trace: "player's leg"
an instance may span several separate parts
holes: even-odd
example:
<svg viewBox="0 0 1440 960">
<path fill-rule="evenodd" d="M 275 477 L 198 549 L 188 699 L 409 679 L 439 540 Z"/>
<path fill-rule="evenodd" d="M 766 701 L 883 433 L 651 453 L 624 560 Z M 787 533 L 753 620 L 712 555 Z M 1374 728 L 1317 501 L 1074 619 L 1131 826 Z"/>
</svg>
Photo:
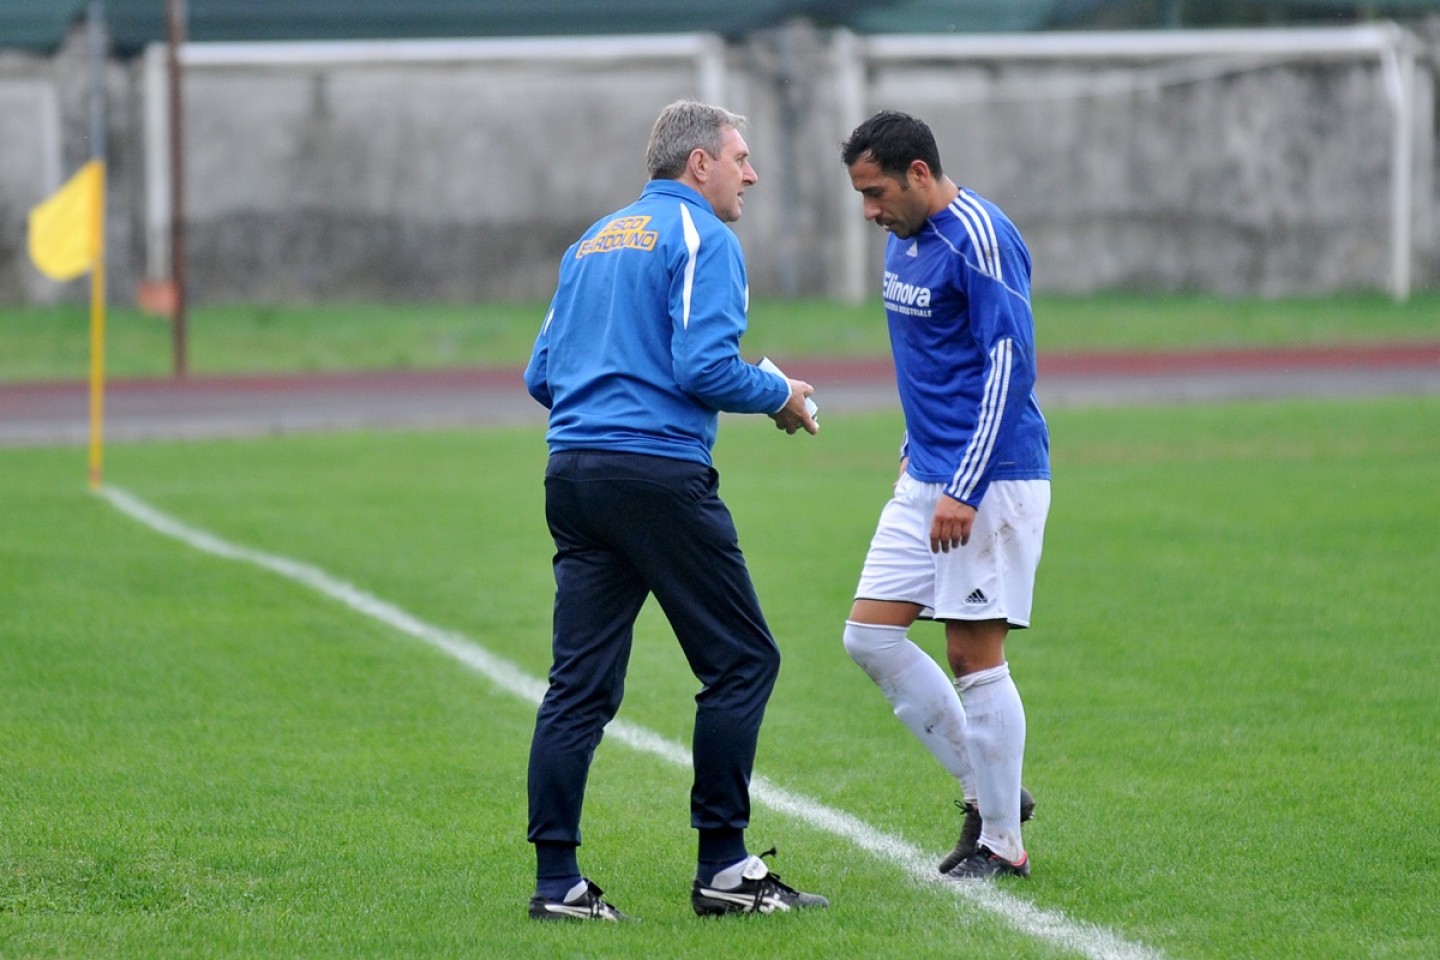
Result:
<svg viewBox="0 0 1440 960">
<path fill-rule="evenodd" d="M 976 854 L 953 868 L 953 876 L 989 876 L 999 873 L 1028 874 L 1028 861 L 1021 838 L 1021 781 L 1026 731 L 1025 709 L 1006 660 L 1005 643 L 1011 629 L 1029 625 L 1034 582 L 1049 505 L 1049 484 L 1045 481 L 1003 481 L 993 483 L 978 513 L 968 546 L 937 557 L 936 618 L 946 622 L 947 654 L 967 720 L 967 747 L 974 770 L 978 808 L 982 821 Z"/>
<path fill-rule="evenodd" d="M 949 676 L 935 660 L 908 637 L 907 629 L 933 604 L 935 565 L 928 543 L 929 522 L 935 506 L 931 490 L 906 476 L 896 485 L 895 494 L 882 512 L 867 555 L 843 638 L 846 651 L 879 688 L 900 721 L 960 784 L 962 796 L 973 797 L 973 783 L 966 748 L 966 719 Z"/>
<path fill-rule="evenodd" d="M 847 653 L 875 683 L 890 704 L 896 717 L 958 782 L 963 796 L 971 791 L 972 782 L 966 744 L 966 721 L 954 688 L 943 667 L 909 638 L 906 626 L 886 621 L 905 620 L 905 612 L 919 609 L 913 605 L 856 600 L 842 636 Z"/>
<path fill-rule="evenodd" d="M 1020 825 L 1021 779 L 1026 733 L 1026 719 L 1022 701 L 1005 660 L 1003 645 L 1009 628 L 1004 620 L 952 621 L 946 622 L 947 652 L 957 679 L 954 683 L 967 717 L 967 746 L 974 770 L 977 799 L 983 825 L 977 843 L 1008 861 L 1019 862 L 1025 858 Z"/>
</svg>

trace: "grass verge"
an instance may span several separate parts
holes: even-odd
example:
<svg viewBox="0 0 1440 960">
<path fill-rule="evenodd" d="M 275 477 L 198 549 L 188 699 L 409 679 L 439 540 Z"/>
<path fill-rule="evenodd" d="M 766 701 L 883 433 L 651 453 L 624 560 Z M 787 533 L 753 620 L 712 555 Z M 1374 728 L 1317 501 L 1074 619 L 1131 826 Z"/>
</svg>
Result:
<svg viewBox="0 0 1440 960">
<path fill-rule="evenodd" d="M 352 370 L 524 365 L 545 310 L 545 304 L 365 304 L 300 306 L 222 306 L 193 308 L 187 321 L 187 371 L 199 375 L 327 372 Z M 1440 292 L 1422 292 L 1403 305 L 1373 294 L 1266 301 L 1193 296 L 1108 295 L 1091 297 L 1043 297 L 1036 300 L 1037 337 L 1041 351 L 1140 350 L 1437 340 L 1440 336 Z M 846 304 L 821 300 L 770 301 L 753 303 L 745 350 L 754 357 L 873 356 L 888 353 L 887 335 L 880 303 Z M 83 304 L 57 307 L 0 309 L 0 382 L 83 378 L 88 372 L 89 316 Z M 112 309 L 107 320 L 107 366 L 111 377 L 164 377 L 174 372 L 172 331 L 168 322 L 128 309 Z"/>
</svg>

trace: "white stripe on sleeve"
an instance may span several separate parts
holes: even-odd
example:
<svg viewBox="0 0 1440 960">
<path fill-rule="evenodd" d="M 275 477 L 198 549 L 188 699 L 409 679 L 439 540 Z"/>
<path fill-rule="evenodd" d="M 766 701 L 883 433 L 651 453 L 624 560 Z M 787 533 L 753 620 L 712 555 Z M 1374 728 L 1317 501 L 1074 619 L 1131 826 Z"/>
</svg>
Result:
<svg viewBox="0 0 1440 960">
<path fill-rule="evenodd" d="M 998 242 L 989 214 L 978 200 L 962 190 L 951 205 L 951 209 L 961 220 L 975 245 L 984 271 L 998 280 L 1004 281 Z"/>
<path fill-rule="evenodd" d="M 972 496 L 988 466 L 999 431 L 1008 394 L 1013 362 L 1013 341 L 1007 338 L 997 343 L 990 353 L 991 371 L 985 384 L 979 419 L 961 464 L 950 484 L 949 492 L 958 499 L 965 500 Z"/>
<path fill-rule="evenodd" d="M 700 235 L 685 204 L 681 202 L 680 210 L 685 242 L 688 254 L 684 271 L 683 292 L 683 306 L 682 327 L 688 329 L 697 256 L 700 245 Z"/>
</svg>

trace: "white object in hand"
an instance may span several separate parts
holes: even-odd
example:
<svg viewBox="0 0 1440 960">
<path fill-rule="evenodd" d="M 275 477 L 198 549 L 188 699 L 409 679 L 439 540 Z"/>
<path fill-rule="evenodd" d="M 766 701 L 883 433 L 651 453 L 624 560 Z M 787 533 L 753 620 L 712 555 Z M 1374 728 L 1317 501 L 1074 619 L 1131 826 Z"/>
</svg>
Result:
<svg viewBox="0 0 1440 960">
<path fill-rule="evenodd" d="M 758 367 L 762 370 L 789 379 L 777 365 L 766 356 L 759 362 Z M 806 410 L 812 418 L 817 418 L 818 414 L 818 406 L 811 397 L 806 397 L 805 402 Z"/>
</svg>

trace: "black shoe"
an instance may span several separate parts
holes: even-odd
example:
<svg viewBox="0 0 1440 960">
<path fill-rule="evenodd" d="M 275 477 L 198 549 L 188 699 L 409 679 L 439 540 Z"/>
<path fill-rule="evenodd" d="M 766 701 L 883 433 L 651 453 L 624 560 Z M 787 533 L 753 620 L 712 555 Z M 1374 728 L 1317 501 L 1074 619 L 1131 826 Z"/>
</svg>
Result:
<svg viewBox="0 0 1440 960">
<path fill-rule="evenodd" d="M 587 887 L 577 896 L 567 896 L 563 901 L 551 900 L 538 896 L 531 897 L 528 916 L 537 920 L 585 920 L 624 921 L 632 919 L 601 898 L 604 891 L 588 879 L 581 878 Z"/>
<path fill-rule="evenodd" d="M 1022 853 L 1020 860 L 1014 862 L 1004 859 L 981 844 L 974 853 L 946 873 L 947 878 L 958 880 L 986 880 L 1000 876 L 1016 876 L 1027 879 L 1030 874 L 1030 865 L 1028 853 Z"/>
<path fill-rule="evenodd" d="M 818 907 L 827 909 L 830 902 L 823 896 L 800 892 L 781 882 L 778 875 L 771 873 L 761 857 L 772 855 L 776 852 L 773 848 L 759 857 L 751 855 L 743 871 L 743 878 L 738 886 L 722 890 L 694 881 L 691 897 L 694 911 L 699 916 L 718 916 L 730 914 L 786 912 L 795 909 Z"/>
<path fill-rule="evenodd" d="M 982 829 L 982 819 L 975 804 L 957 800 L 956 803 L 964 812 L 961 834 L 952 852 L 944 857 L 937 867 L 942 874 L 948 873 L 962 861 L 972 856 L 976 851 Z M 1035 801 L 1031 793 L 1022 786 L 1020 793 L 1020 820 L 1023 824 L 1033 818 Z"/>
</svg>

